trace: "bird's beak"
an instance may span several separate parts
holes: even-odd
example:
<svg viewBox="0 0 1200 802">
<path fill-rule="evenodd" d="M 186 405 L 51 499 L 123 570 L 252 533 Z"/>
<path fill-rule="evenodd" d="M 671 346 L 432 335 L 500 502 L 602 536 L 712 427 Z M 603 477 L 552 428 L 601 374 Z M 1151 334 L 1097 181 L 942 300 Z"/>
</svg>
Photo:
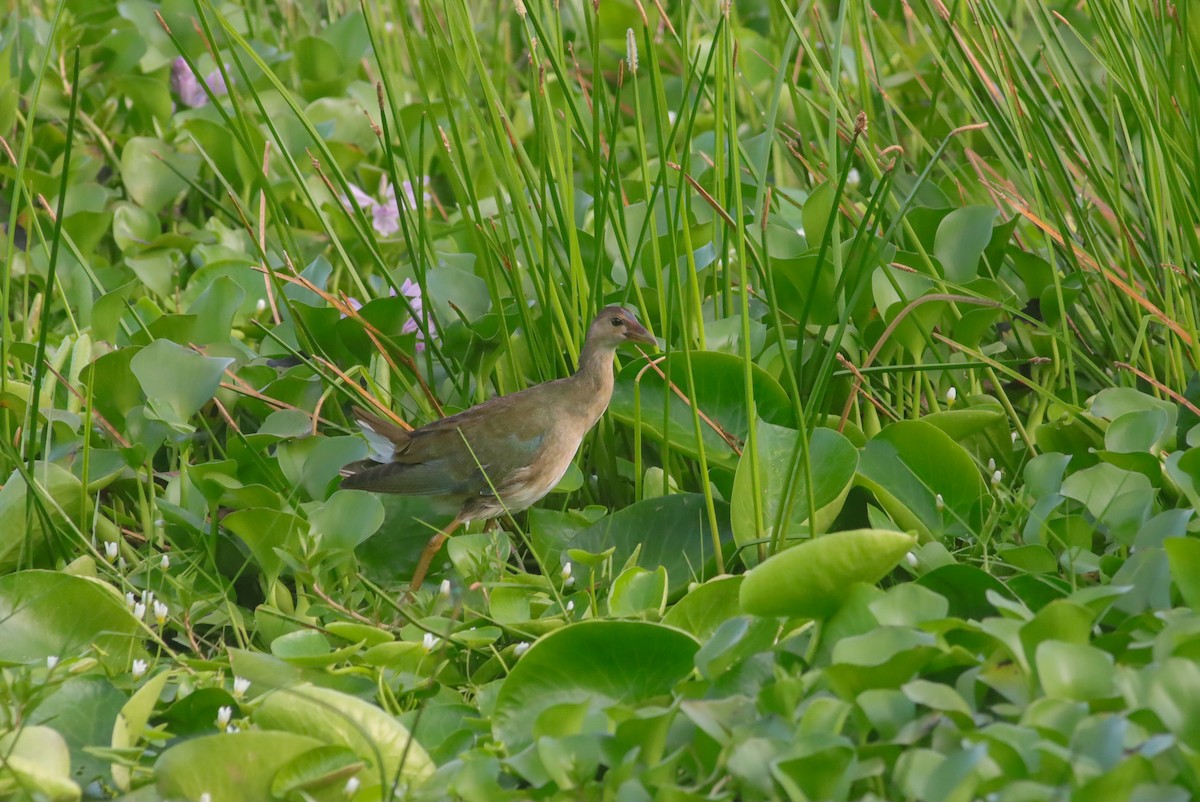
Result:
<svg viewBox="0 0 1200 802">
<path fill-rule="evenodd" d="M 636 342 L 657 346 L 657 342 L 647 329 L 637 322 L 631 322 L 626 329 L 625 338 L 627 341 Z"/>
</svg>

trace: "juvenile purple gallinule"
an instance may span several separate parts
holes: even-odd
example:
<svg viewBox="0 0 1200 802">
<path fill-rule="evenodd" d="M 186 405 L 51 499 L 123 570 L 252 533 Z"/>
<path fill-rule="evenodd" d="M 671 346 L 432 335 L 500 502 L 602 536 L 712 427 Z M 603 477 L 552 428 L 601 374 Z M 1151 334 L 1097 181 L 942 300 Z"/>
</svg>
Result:
<svg viewBox="0 0 1200 802">
<path fill-rule="evenodd" d="M 354 412 L 361 425 L 390 442 L 393 449 L 390 462 L 359 462 L 346 467 L 341 487 L 387 493 L 446 497 L 461 505 L 454 521 L 431 539 L 423 551 L 411 581 L 411 591 L 420 588 L 431 562 L 445 541 L 461 524 L 517 512 L 534 504 L 553 489 L 566 472 L 583 439 L 608 406 L 614 385 L 613 364 L 616 348 L 627 341 L 655 344 L 655 340 L 630 312 L 616 305 L 603 308 L 590 325 L 575 374 L 490 400 L 465 411 L 409 431 L 358 408 Z"/>
</svg>

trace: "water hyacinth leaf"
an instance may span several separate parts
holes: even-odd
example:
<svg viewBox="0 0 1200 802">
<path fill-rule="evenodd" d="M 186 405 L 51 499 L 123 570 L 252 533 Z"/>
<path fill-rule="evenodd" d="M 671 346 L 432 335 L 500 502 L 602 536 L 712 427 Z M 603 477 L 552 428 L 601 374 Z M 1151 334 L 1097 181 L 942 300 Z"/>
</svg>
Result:
<svg viewBox="0 0 1200 802">
<path fill-rule="evenodd" d="M 858 452 L 847 438 L 831 429 L 817 428 L 812 432 L 808 445 L 808 465 L 803 461 L 798 431 L 759 421 L 757 442 L 761 499 L 759 505 L 761 511 L 763 530 L 758 532 L 755 517 L 754 485 L 749 453 L 742 454 L 735 476 L 731 506 L 731 521 L 734 538 L 743 560 L 753 560 L 756 549 L 747 547 L 760 538 L 774 538 L 776 523 L 785 508 L 789 513 L 782 522 L 784 538 L 804 532 L 821 532 L 828 528 L 841 510 L 852 484 L 858 463 Z M 817 509 L 815 517 L 809 514 L 809 476 L 817 477 L 811 492 Z M 810 465 L 818 469 L 810 472 Z"/>
<path fill-rule="evenodd" d="M 1173 537 L 1164 541 L 1164 547 L 1168 557 L 1171 576 L 1185 603 L 1191 610 L 1200 609 L 1200 540 L 1187 537 Z"/>
<path fill-rule="evenodd" d="M 339 490 L 317 508 L 309 512 L 309 520 L 313 533 L 318 536 L 321 547 L 333 550 L 351 550 L 375 533 L 383 523 L 384 511 L 378 495 L 356 490 Z"/>
<path fill-rule="evenodd" d="M 14 470 L 0 488 L 0 571 L 12 571 L 21 565 L 46 564 L 54 552 L 56 532 L 46 530 L 42 519 L 30 505 L 35 504 L 30 487 L 19 470 Z M 34 477 L 40 489 L 53 503 L 48 511 L 52 522 L 61 522 L 61 517 L 52 505 L 68 511 L 79 511 L 82 498 L 82 484 L 78 478 L 57 464 L 37 462 L 34 467 Z"/>
<path fill-rule="evenodd" d="M 673 628 L 647 622 L 594 620 L 568 625 L 539 639 L 512 669 L 500 688 L 493 717 L 493 733 L 513 754 L 531 742 L 534 724 L 542 712 L 555 705 L 593 703 L 606 707 L 619 702 L 634 703 L 667 693 L 693 670 L 693 658 L 700 645 L 689 635 Z"/>
<path fill-rule="evenodd" d="M 301 535 L 308 531 L 308 523 L 302 518 L 292 513 L 268 508 L 250 508 L 233 512 L 224 518 L 222 525 L 243 540 L 249 548 L 257 563 L 270 580 L 278 577 L 284 566 L 283 559 L 278 552 L 299 553 Z"/>
<path fill-rule="evenodd" d="M 852 586 L 858 583 L 874 584 L 888 574 L 916 544 L 916 538 L 906 533 L 876 529 L 861 529 L 828 534 L 786 549 L 772 556 L 746 574 L 739 595 L 742 610 L 752 615 L 826 618 L 836 612 Z"/>
<path fill-rule="evenodd" d="M 1131 544 L 1139 529 L 1151 517 L 1155 494 L 1150 482 L 1144 474 L 1123 470 L 1107 463 L 1101 463 L 1074 473 L 1065 479 L 1060 492 L 1063 496 L 1081 502 L 1116 543 Z"/>
<path fill-rule="evenodd" d="M 617 378 L 609 411 L 612 416 L 624 423 L 641 426 L 644 432 L 658 441 L 668 441 L 672 448 L 692 456 L 698 456 L 699 451 L 691 408 L 664 384 L 663 379 L 643 362 L 634 361 L 623 368 Z M 698 352 L 687 354 L 675 352 L 659 362 L 658 366 L 677 386 L 686 387 L 686 360 L 690 355 L 695 386 L 695 402 L 702 412 L 737 440 L 744 441 L 748 434 L 744 364 L 741 357 L 717 352 Z M 795 425 L 792 403 L 778 382 L 759 366 L 753 364 L 751 372 L 755 403 L 760 419 L 772 424 L 791 427 Z M 737 455 L 727 442 L 705 423 L 701 428 L 701 436 L 709 463 L 730 469 L 736 467 Z M 664 421 L 664 401 L 668 410 L 668 420 Z M 640 419 L 637 401 L 640 393 Z"/>
<path fill-rule="evenodd" d="M 942 266 L 947 280 L 964 285 L 977 277 L 980 259 L 991 238 L 993 223 L 999 211 L 991 206 L 969 206 L 951 211 L 939 224 L 935 240 L 934 254 Z"/>
<path fill-rule="evenodd" d="M 635 565 L 622 572 L 614 581 L 609 594 L 609 610 L 611 615 L 618 617 L 637 617 L 648 613 L 658 616 L 664 611 L 667 603 L 668 582 L 666 569 L 660 565 L 654 572 Z"/>
<path fill-rule="evenodd" d="M 253 720 L 260 728 L 318 735 L 326 744 L 345 746 L 353 750 L 367 765 L 367 770 L 388 778 L 398 777 L 411 784 L 419 784 L 431 776 L 435 768 L 424 749 L 410 734 L 407 728 L 382 709 L 350 695 L 326 688 L 308 685 L 300 685 L 295 687 L 278 689 L 263 697 L 252 715 Z"/>
<path fill-rule="evenodd" d="M 130 198 L 140 206 L 151 212 L 159 212 L 188 186 L 188 181 L 196 177 L 200 162 L 198 156 L 180 154 L 162 140 L 148 137 L 131 137 L 121 152 L 120 165 L 121 177 Z"/>
<path fill-rule="evenodd" d="M 1004 584 L 990 574 L 974 566 L 956 563 L 940 566 L 920 576 L 916 581 L 950 601 L 949 614 L 967 619 L 981 620 L 997 611 L 986 595 L 990 591 L 1002 598 L 1011 598 L 1012 594 L 1007 589 Z"/>
<path fill-rule="evenodd" d="M 979 469 L 965 449 L 940 429 L 923 421 L 909 420 L 892 423 L 871 439 L 864 450 L 858 468 L 858 482 L 871 491 L 890 516 L 902 527 L 918 530 L 923 540 L 936 537 L 974 535 L 982 525 L 986 489 Z"/>
<path fill-rule="evenodd" d="M 1036 662 L 1039 680 L 1048 697 L 1083 701 L 1106 698 L 1114 693 L 1114 676 L 1113 659 L 1111 655 L 1090 645 L 1048 640 L 1037 645 Z"/>
<path fill-rule="evenodd" d="M 337 790 L 342 791 L 348 778 L 359 774 L 364 764 L 351 749 L 343 746 L 323 746 L 302 752 L 279 769 L 272 779 L 271 792 L 273 796 L 281 799 L 304 793 L 312 793 L 337 784 Z"/>
<path fill-rule="evenodd" d="M 57 658 L 87 654 L 94 656 L 110 671 L 126 671 L 133 657 L 141 653 L 141 627 L 115 589 L 101 581 L 46 570 L 25 570 L 0 577 L 0 661 L 12 664 L 43 662 L 49 657 Z"/>
<path fill-rule="evenodd" d="M 691 581 L 704 578 L 714 560 L 712 535 L 704 498 L 699 494 L 674 494 L 645 500 L 621 509 L 578 532 L 568 543 L 568 548 L 596 554 L 614 549 L 612 560 L 619 567 L 638 549 L 637 566 L 651 570 L 665 568 L 669 581 L 669 593 L 673 595 L 681 590 Z M 726 555 L 732 552 L 727 545 L 733 540 L 728 521 L 728 507 L 718 503 L 717 512 L 720 538 Z"/>
<path fill-rule="evenodd" d="M 200 800 L 202 796 L 212 799 L 237 799 L 246 802 L 274 802 L 276 798 L 272 793 L 272 781 L 278 771 L 299 755 L 322 746 L 320 740 L 295 733 L 276 731 L 246 731 L 237 733 L 203 736 L 180 742 L 165 751 L 156 762 L 154 771 L 158 792 L 166 799 Z"/>
<path fill-rule="evenodd" d="M 740 613 L 738 598 L 743 575 L 718 577 L 694 587 L 668 610 L 663 619 L 663 623 L 688 632 L 702 642 L 708 639 L 724 621 Z"/>
<path fill-rule="evenodd" d="M 130 368 L 146 396 L 154 417 L 181 431 L 189 431 L 188 420 L 213 398 L 226 369 L 235 361 L 230 358 L 208 357 L 170 341 L 159 339 L 140 350 L 131 360 Z"/>
<path fill-rule="evenodd" d="M 50 726 L 64 738 L 70 751 L 71 775 L 79 783 L 85 786 L 94 781 L 111 782 L 110 764 L 107 759 L 93 752 L 110 746 L 116 719 L 127 699 L 126 693 L 118 689 L 103 676 L 76 676 L 67 680 L 33 710 L 29 718 L 29 724 Z"/>
<path fill-rule="evenodd" d="M 0 788 L 14 792 L 19 788 L 24 792 L 21 797 L 36 799 L 47 799 L 53 802 L 74 802 L 81 798 L 81 789 L 71 778 L 71 764 L 69 748 L 61 735 L 49 726 L 26 726 L 0 735 L 0 749 L 5 756 L 3 770 L 0 770 Z"/>
<path fill-rule="evenodd" d="M 245 296 L 245 291 L 234 281 L 227 277 L 221 276 L 214 280 L 188 308 L 188 313 L 196 318 L 192 342 L 202 345 L 213 343 L 224 343 L 229 341 L 234 318 Z"/>
</svg>

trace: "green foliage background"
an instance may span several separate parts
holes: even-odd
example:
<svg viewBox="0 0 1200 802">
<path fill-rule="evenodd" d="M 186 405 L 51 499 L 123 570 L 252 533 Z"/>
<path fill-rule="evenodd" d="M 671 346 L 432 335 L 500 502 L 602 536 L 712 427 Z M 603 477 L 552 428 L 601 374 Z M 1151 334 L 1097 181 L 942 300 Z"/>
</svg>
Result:
<svg viewBox="0 0 1200 802">
<path fill-rule="evenodd" d="M 33 800 L 640 799 L 1186 800 L 1200 790 L 1200 617 L 1198 328 L 1200 19 L 1189 3 L 996 0 L 653 2 L 260 2 L 14 2 L 0 25 L 0 299 L 0 796 Z M 344 410 L 372 399 L 414 425 L 572 371 L 590 316 L 609 302 L 636 306 L 662 353 L 622 353 L 612 405 L 557 490 L 504 529 L 453 536 L 424 591 L 404 595 L 417 553 L 449 514 L 433 502 L 337 490 L 339 468 L 369 452 Z"/>
</svg>

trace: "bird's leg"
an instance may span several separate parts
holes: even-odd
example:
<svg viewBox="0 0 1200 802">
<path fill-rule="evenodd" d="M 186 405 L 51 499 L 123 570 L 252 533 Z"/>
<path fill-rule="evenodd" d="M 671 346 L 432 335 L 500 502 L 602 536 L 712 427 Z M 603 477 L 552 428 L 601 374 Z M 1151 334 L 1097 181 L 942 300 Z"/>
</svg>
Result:
<svg viewBox="0 0 1200 802">
<path fill-rule="evenodd" d="M 422 552 L 410 584 L 409 593 L 414 593 L 419 590 L 430 567 L 432 561 L 439 551 L 444 543 L 450 536 L 464 521 L 456 517 L 447 527 L 436 534 L 429 540 Z"/>
</svg>

